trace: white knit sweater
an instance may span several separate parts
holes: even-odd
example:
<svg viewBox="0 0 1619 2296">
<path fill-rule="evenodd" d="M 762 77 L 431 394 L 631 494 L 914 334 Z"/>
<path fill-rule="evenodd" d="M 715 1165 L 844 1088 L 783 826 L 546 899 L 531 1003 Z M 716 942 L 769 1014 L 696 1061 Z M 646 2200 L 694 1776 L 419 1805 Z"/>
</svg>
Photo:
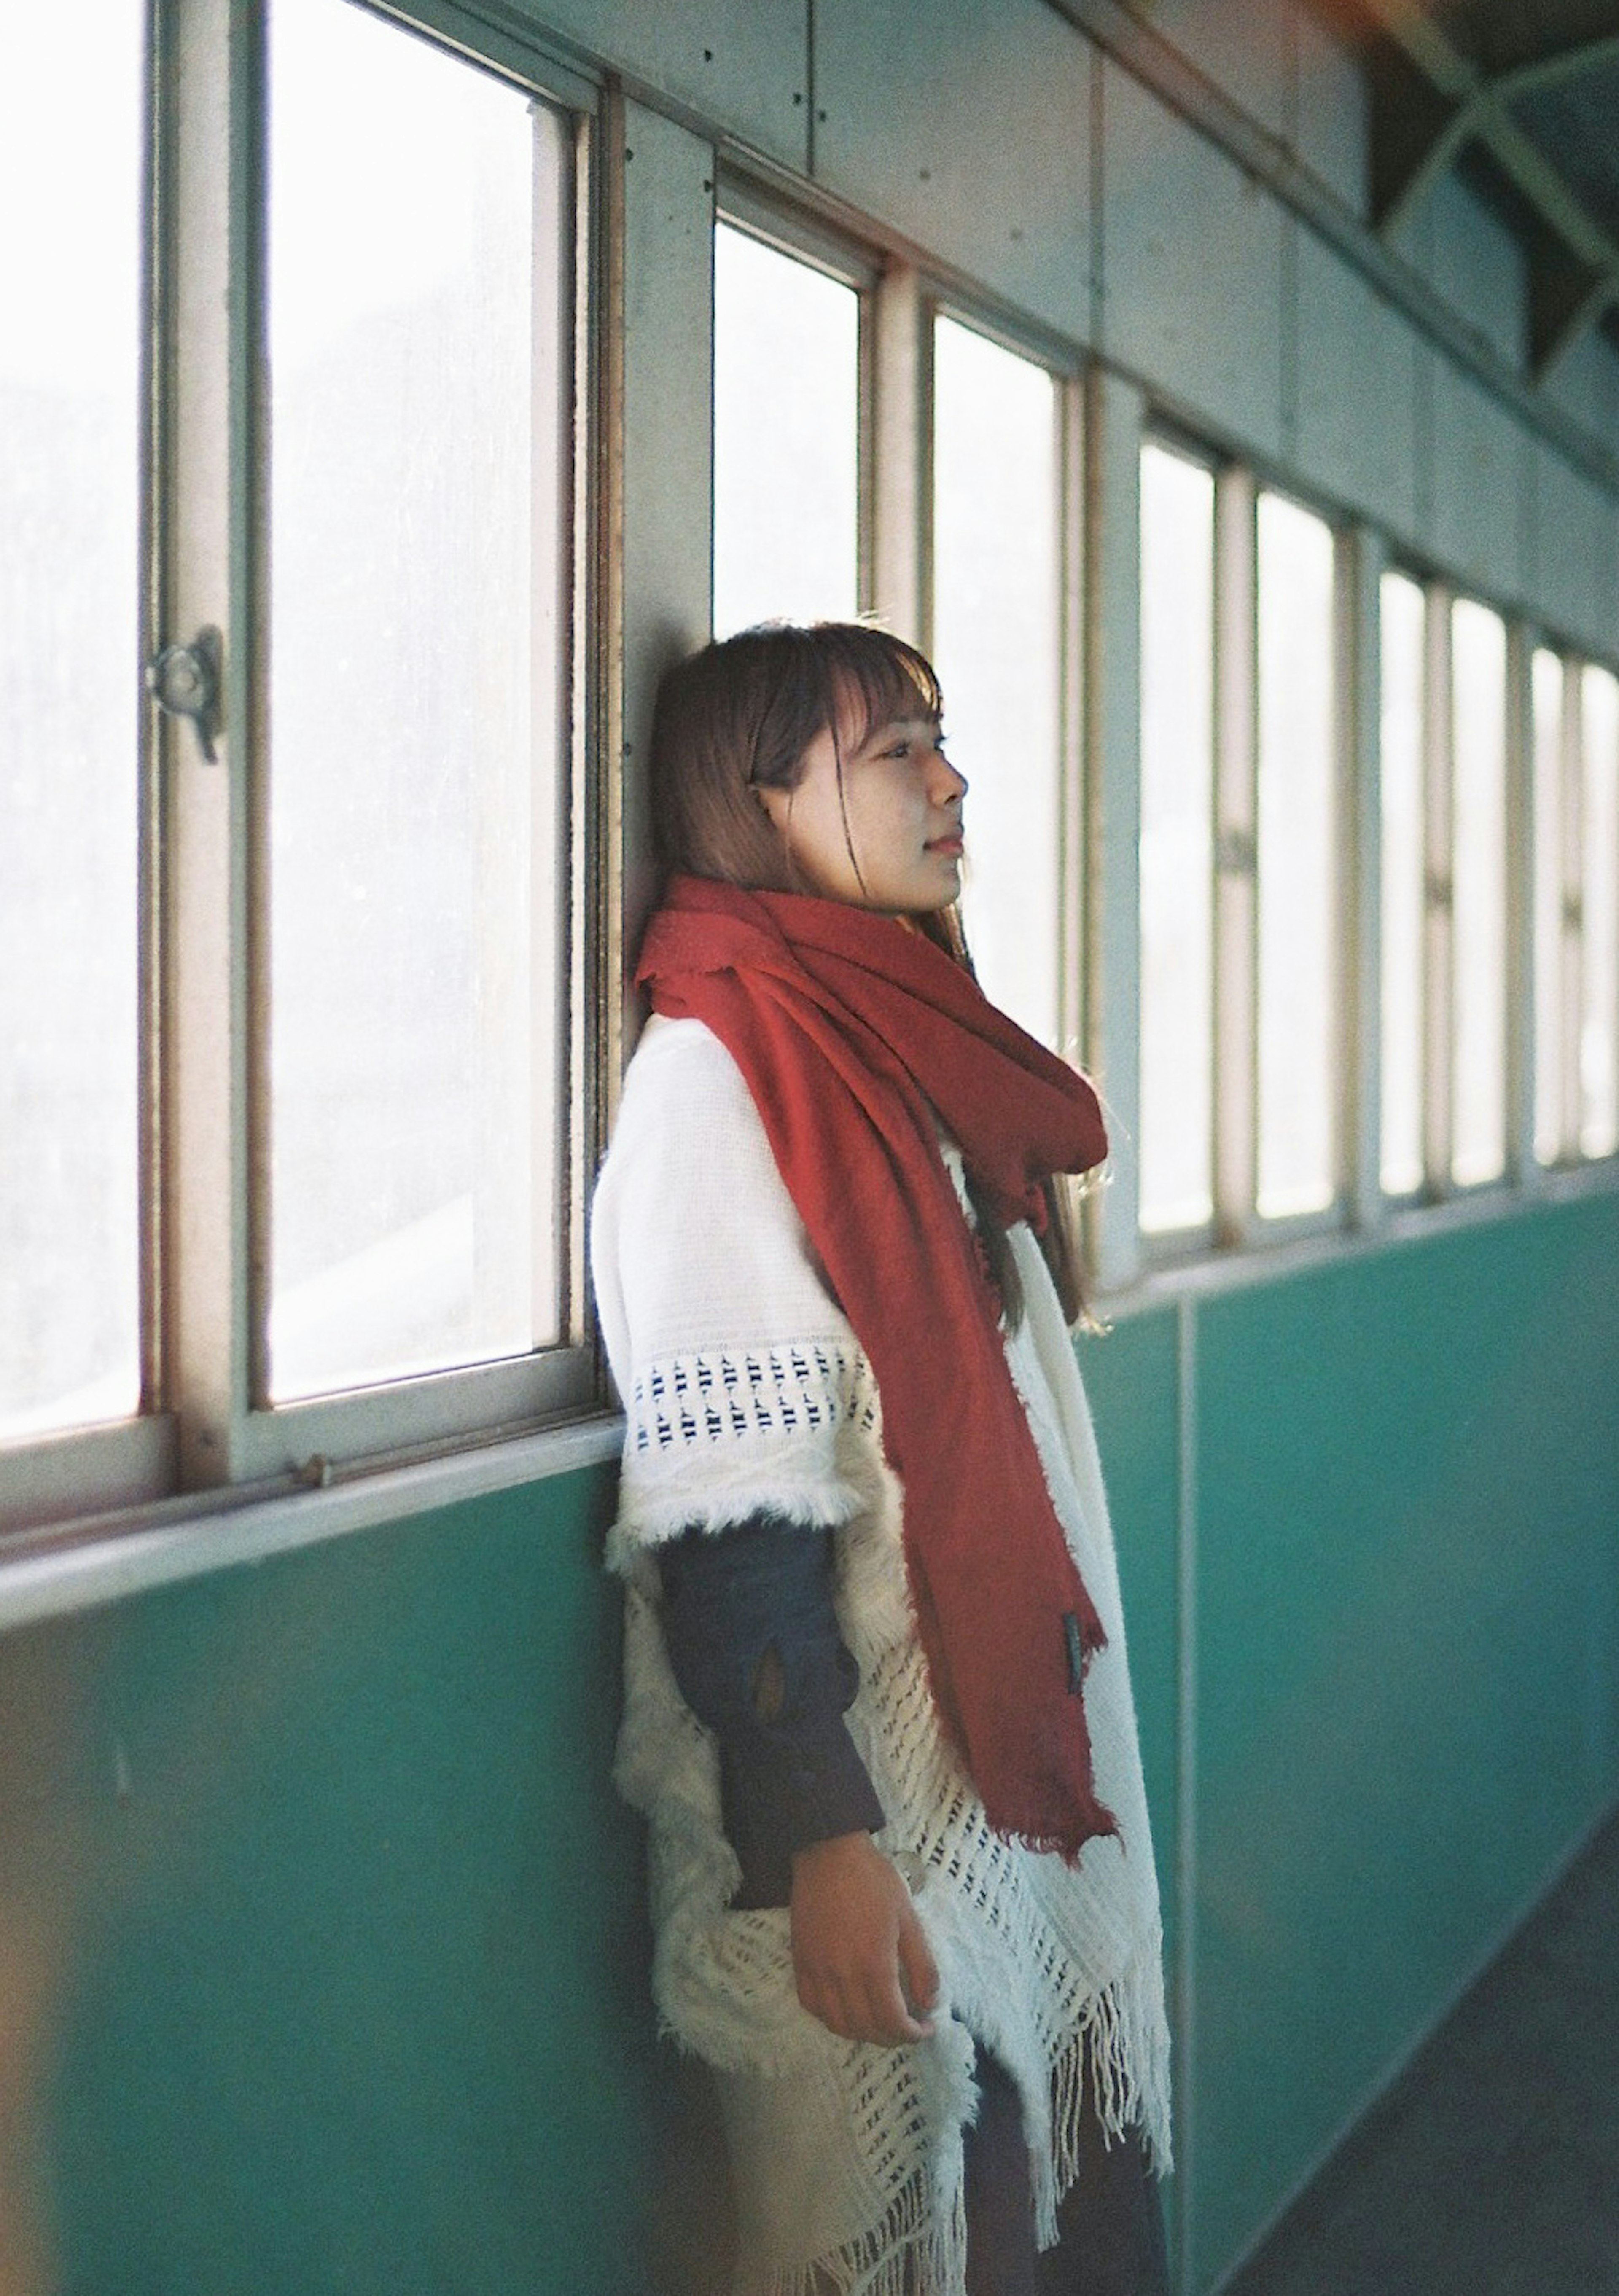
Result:
<svg viewBox="0 0 1619 2296">
<path fill-rule="evenodd" d="M 737 2296 L 806 2296 L 818 2267 L 837 2290 L 868 2296 L 963 2296 L 962 2128 L 974 2111 L 974 2044 L 988 2046 L 1016 2080 L 1031 2151 L 1040 2241 L 1054 2239 L 1056 2202 L 1074 2174 L 1084 2079 L 1110 2133 L 1139 2120 L 1159 2168 L 1169 2166 L 1168 2041 L 1162 1992 L 1160 1920 L 1112 1542 L 1093 1435 L 1069 1337 L 1041 1253 L 1026 1227 L 1011 1233 L 1027 1307 L 1007 1350 L 1057 1513 L 1108 1636 L 1084 1687 L 1098 1797 L 1119 1818 L 1119 1836 L 1087 1843 L 1077 1869 L 999 1839 L 939 1728 L 910 1610 L 901 1546 L 901 1492 L 882 1454 L 879 1400 L 867 1359 L 827 1287 L 736 1064 L 703 1023 L 653 1020 L 632 1062 L 593 1210 L 592 1259 L 602 1328 L 628 1418 L 620 1508 L 609 1556 L 627 1582 L 626 1702 L 617 1775 L 651 1826 L 656 1997 L 666 2025 L 718 2072 L 733 2160 L 741 2243 Z M 839 1622 L 863 1677 L 848 1723 L 889 1821 L 878 1840 L 906 1877 L 942 1975 L 933 2038 L 893 2049 L 837 2038 L 797 2003 L 785 1909 L 732 1910 L 739 1868 L 722 1833 L 716 1745 L 678 1696 L 662 1644 L 650 1548 L 694 1523 L 719 1529 L 758 1510 L 838 1529 Z"/>
</svg>

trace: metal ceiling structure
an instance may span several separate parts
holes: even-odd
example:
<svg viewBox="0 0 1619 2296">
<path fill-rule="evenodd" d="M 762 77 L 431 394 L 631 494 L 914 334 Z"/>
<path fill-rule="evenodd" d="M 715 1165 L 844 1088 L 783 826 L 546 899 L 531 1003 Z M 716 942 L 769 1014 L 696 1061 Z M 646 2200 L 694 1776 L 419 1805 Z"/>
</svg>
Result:
<svg viewBox="0 0 1619 2296">
<path fill-rule="evenodd" d="M 1542 381 L 1593 324 L 1619 331 L 1619 5 L 1613 0 L 1346 0 L 1322 12 L 1355 37 L 1368 69 L 1373 225 L 1389 244 L 1442 175 L 1458 168 L 1499 208 L 1524 245 L 1528 260 L 1530 368 Z"/>
</svg>

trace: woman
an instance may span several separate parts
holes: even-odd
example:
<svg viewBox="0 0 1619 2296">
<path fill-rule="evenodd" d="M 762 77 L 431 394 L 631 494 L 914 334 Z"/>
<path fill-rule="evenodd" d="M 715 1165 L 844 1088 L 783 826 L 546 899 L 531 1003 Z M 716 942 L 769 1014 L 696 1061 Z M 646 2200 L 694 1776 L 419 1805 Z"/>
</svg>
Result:
<svg viewBox="0 0 1619 2296">
<path fill-rule="evenodd" d="M 974 982 L 957 930 L 966 783 L 942 753 L 938 684 L 915 651 L 867 626 L 762 628 L 703 650 L 664 680 L 653 729 L 653 808 L 668 886 L 639 959 L 653 1013 L 631 1065 L 594 1211 L 592 1254 L 603 1330 L 628 1418 L 620 1508 L 610 1554 L 628 1581 L 627 1693 L 620 1780 L 652 1824 L 657 1997 L 667 2025 L 718 2074 L 738 2199 L 741 2290 L 789 2296 L 859 2289 L 891 2296 L 1157 2295 L 1166 2284 L 1153 2169 L 1168 2166 L 1168 2085 L 1158 1909 L 1105 1502 L 1067 1329 L 1081 1303 L 1054 1174 L 1097 1166 L 1106 1143 L 1089 1086 L 990 1005 Z"/>
</svg>

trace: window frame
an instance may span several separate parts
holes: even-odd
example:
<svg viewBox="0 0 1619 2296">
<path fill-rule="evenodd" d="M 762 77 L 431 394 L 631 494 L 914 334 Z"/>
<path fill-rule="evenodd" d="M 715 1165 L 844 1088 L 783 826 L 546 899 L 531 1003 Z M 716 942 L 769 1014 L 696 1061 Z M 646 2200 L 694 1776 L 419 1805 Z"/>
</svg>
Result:
<svg viewBox="0 0 1619 2296">
<path fill-rule="evenodd" d="M 1583 1073 L 1583 1032 L 1587 1015 L 1586 995 L 1587 935 L 1590 929 L 1584 864 L 1589 827 L 1587 810 L 1590 780 L 1585 744 L 1588 723 L 1587 680 L 1594 675 L 1615 680 L 1619 675 L 1614 664 L 1588 651 L 1566 656 L 1566 665 L 1574 674 L 1565 688 L 1565 808 L 1574 833 L 1563 840 L 1566 996 L 1564 1040 L 1564 1159 L 1576 1168 L 1603 1167 L 1619 1159 L 1619 1147 L 1592 1150 L 1584 1146 L 1586 1111 Z M 1610 1059 L 1619 1056 L 1619 978 L 1609 984 Z M 1619 869 L 1619 855 L 1610 853 L 1610 862 Z"/>
<path fill-rule="evenodd" d="M 1557 1146 L 1551 1160 L 1541 1160 L 1533 1134 L 1533 1092 L 1546 1051 L 1534 1030 L 1525 1049 L 1533 1126 L 1524 1165 L 1525 1182 L 1553 1190 L 1582 1175 L 1609 1167 L 1619 1172 L 1619 1149 L 1590 1152 L 1582 1146 L 1584 1111 L 1581 1069 L 1584 1000 L 1585 909 L 1582 859 L 1585 826 L 1585 678 L 1591 670 L 1619 678 L 1619 657 L 1607 659 L 1541 624 L 1525 623 L 1522 636 L 1528 676 L 1537 654 L 1543 652 L 1557 660 L 1561 675 L 1558 737 L 1558 908 L 1557 943 L 1558 1037 L 1550 1054 L 1557 1111 Z M 1526 888 L 1533 931 L 1534 886 L 1532 874 Z M 1532 850 L 1526 866 L 1533 872 L 1535 857 Z"/>
<path fill-rule="evenodd" d="M 935 328 L 943 319 L 1045 373 L 1053 386 L 1057 501 L 1054 507 L 1056 574 L 1056 694 L 1057 800 L 1056 900 L 1057 1032 L 1063 1055 L 1078 1066 L 1086 1061 L 1088 871 L 1085 750 L 1086 669 L 1084 512 L 1087 426 L 1084 362 L 1077 350 L 1038 329 L 1013 327 L 978 299 L 956 291 L 934 275 L 916 276 L 922 429 L 914 481 L 919 496 L 916 642 L 931 661 L 934 649 L 935 552 L 934 513 L 936 407 L 933 385 Z"/>
<path fill-rule="evenodd" d="M 1071 1058 L 1087 1059 L 1089 960 L 1086 922 L 1091 891 L 1086 858 L 1090 801 L 1086 767 L 1087 356 L 1074 344 L 997 303 L 973 284 L 876 235 L 810 184 L 784 188 L 728 155 L 715 168 L 715 217 L 850 287 L 859 296 L 859 609 L 931 656 L 933 646 L 933 325 L 945 317 L 1048 372 L 1059 390 L 1058 468 L 1060 816 L 1058 909 L 1061 1037 Z"/>
<path fill-rule="evenodd" d="M 601 89 L 538 45 L 488 28 L 440 2 L 366 12 L 555 111 L 573 150 L 561 246 L 572 406 L 564 438 L 563 691 L 569 697 L 559 885 L 557 1128 L 560 1343 L 530 1353 L 272 1404 L 266 1399 L 264 1258 L 267 1204 L 265 638 L 267 613 L 266 303 L 267 19 L 222 0 L 147 0 L 141 659 L 211 625 L 225 634 L 219 762 L 204 763 L 191 724 L 140 712 L 140 1160 L 142 1396 L 136 1418 L 0 1441 L 0 1533 L 10 1534 L 195 1495 L 267 1495 L 423 1459 L 601 1412 L 607 1398 L 585 1283 L 586 1192 L 604 1137 L 614 1039 L 604 990 L 616 876 L 604 743 L 605 688 L 620 676 L 609 585 L 603 578 L 612 422 L 601 337 L 614 324 L 604 173 L 606 106 Z"/>
<path fill-rule="evenodd" d="M 1502 1202 L 1533 1185 L 1534 975 L 1532 662 L 1536 640 L 1530 626 L 1499 601 L 1403 552 L 1389 552 L 1385 566 L 1417 586 L 1423 598 L 1423 878 L 1421 1119 L 1423 1175 L 1410 1191 L 1386 1191 L 1377 1170 L 1368 1226 L 1406 1224 L 1446 1205 Z M 1500 888 L 1504 947 L 1503 1162 L 1500 1171 L 1475 1181 L 1458 1182 L 1453 1170 L 1455 1045 L 1453 832 L 1457 763 L 1454 700 L 1453 611 L 1459 600 L 1479 605 L 1499 619 L 1504 634 L 1503 685 L 1505 850 Z"/>
<path fill-rule="evenodd" d="M 818 217 L 780 196 L 749 174 L 716 160 L 712 228 L 726 226 L 851 290 L 857 297 L 856 516 L 856 597 L 859 614 L 874 612 L 876 473 L 881 461 L 877 435 L 878 309 L 883 262 L 878 250 L 851 233 L 841 232 Z M 712 559 L 711 554 L 710 611 L 712 608 Z M 711 305 L 711 343 L 714 332 Z"/>
<path fill-rule="evenodd" d="M 1222 1246 L 1220 1149 L 1236 1111 L 1220 1108 L 1221 948 L 1221 762 L 1230 739 L 1230 725 L 1224 710 L 1220 678 L 1221 489 L 1223 473 L 1235 466 L 1231 459 L 1151 411 L 1137 445 L 1135 481 L 1139 533 L 1141 460 L 1148 447 L 1155 447 L 1205 472 L 1212 488 L 1210 545 L 1211 609 L 1210 692 L 1210 1045 L 1208 1163 L 1212 1211 L 1206 1220 L 1162 1229 L 1140 1225 L 1138 1144 L 1131 1152 L 1137 1164 L 1136 1249 L 1143 1270 L 1157 1272 L 1207 1257 Z M 1142 1127 L 1139 1089 L 1141 1022 L 1141 927 L 1138 882 L 1135 940 L 1138 1101 L 1134 1125 L 1138 1144 Z M 1137 579 L 1138 654 L 1140 649 L 1140 584 Z M 1139 664 L 1138 660 L 1137 718 L 1141 722 Z M 1142 770 L 1138 749 L 1138 787 Z M 1222 928 L 1227 937 L 1236 919 Z"/>
<path fill-rule="evenodd" d="M 1356 961 L 1360 933 L 1361 670 L 1365 644 L 1360 572 L 1366 539 L 1342 514 L 1248 458 L 1223 452 L 1154 406 L 1145 409 L 1137 440 L 1136 499 L 1139 519 L 1139 454 L 1149 443 L 1208 470 L 1214 480 L 1212 660 L 1213 735 L 1212 958 L 1213 1017 L 1212 1110 L 1212 1219 L 1177 1229 L 1145 1230 L 1137 1207 L 1123 1276 L 1166 1273 L 1213 1259 L 1315 1240 L 1345 1230 L 1356 1215 L 1363 1147 L 1356 1128 L 1356 1107 L 1362 1096 L 1352 1017 L 1364 999 Z M 1327 529 L 1333 549 L 1331 771 L 1334 916 L 1330 947 L 1329 1021 L 1334 1074 L 1329 1111 L 1332 1192 L 1328 1203 L 1307 1211 L 1266 1216 L 1258 1210 L 1259 1088 L 1259 504 L 1270 494 L 1306 512 Z M 1141 1019 L 1138 976 L 1135 1000 L 1138 1042 Z M 1139 614 L 1138 536 L 1135 610 Z"/>
</svg>

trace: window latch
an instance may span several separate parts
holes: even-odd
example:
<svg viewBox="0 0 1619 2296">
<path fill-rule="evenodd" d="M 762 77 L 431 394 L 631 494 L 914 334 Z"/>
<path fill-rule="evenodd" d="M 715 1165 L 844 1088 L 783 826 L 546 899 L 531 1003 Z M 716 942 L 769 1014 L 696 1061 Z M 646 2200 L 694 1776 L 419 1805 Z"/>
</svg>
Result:
<svg viewBox="0 0 1619 2296">
<path fill-rule="evenodd" d="M 145 685 L 152 698 L 166 715 L 191 719 L 204 761 L 218 763 L 216 740 L 221 729 L 222 661 L 223 643 L 220 631 L 211 625 L 201 629 L 190 645 L 167 645 L 152 657 L 146 668 Z"/>
</svg>

